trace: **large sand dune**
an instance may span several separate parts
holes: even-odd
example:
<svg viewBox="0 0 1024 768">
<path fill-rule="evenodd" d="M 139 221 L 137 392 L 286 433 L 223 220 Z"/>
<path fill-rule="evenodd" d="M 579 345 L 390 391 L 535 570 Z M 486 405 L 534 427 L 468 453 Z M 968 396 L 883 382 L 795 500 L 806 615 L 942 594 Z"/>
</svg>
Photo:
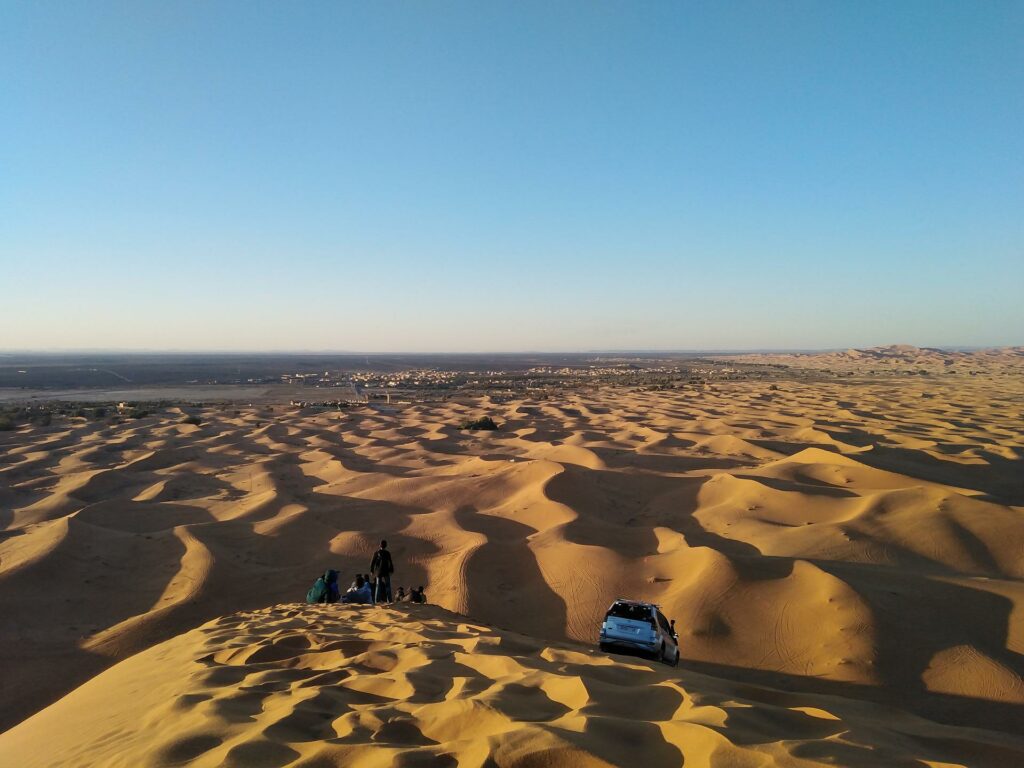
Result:
<svg viewBox="0 0 1024 768">
<path fill-rule="evenodd" d="M 549 643 L 481 626 L 428 605 L 397 608 L 284 605 L 221 618 L 124 661 L 0 737 L 0 749 L 23 768 L 99 766 L 228 766 L 272 768 L 287 766 L 491 766 L 495 768 L 553 766 L 770 766 L 987 766 L 1003 768 L 1024 762 L 1024 738 L 971 728 L 941 725 L 896 709 L 832 695 L 797 693 L 670 669 L 569 644 Z"/>
<path fill-rule="evenodd" d="M 1019 376 L 950 376 L 853 383 L 732 383 L 667 392 L 608 391 L 558 402 L 457 403 L 323 413 L 278 408 L 206 409 L 201 426 L 185 425 L 175 412 L 112 425 L 80 420 L 0 434 L 0 660 L 0 728 L 15 725 L 118 661 L 217 617 L 299 599 L 320 570 L 334 566 L 346 575 L 367 570 L 377 539 L 388 537 L 398 563 L 397 584 L 426 584 L 431 601 L 477 622 L 549 640 L 593 641 L 604 608 L 619 594 L 654 600 L 678 623 L 685 669 L 772 686 L 895 705 L 940 722 L 1013 732 L 1024 720 L 1024 386 Z M 456 424 L 487 411 L 504 425 L 497 433 L 463 433 Z"/>
<path fill-rule="evenodd" d="M 847 373 L 915 373 L 923 371 L 946 374 L 1017 376 L 1024 374 L 1024 346 L 977 349 L 968 351 L 931 348 L 920 348 L 910 345 L 898 344 L 864 349 L 849 349 L 841 351 L 804 353 L 757 353 L 738 355 L 720 356 L 720 359 L 746 362 L 771 364 L 797 368 L 808 368 Z"/>
</svg>

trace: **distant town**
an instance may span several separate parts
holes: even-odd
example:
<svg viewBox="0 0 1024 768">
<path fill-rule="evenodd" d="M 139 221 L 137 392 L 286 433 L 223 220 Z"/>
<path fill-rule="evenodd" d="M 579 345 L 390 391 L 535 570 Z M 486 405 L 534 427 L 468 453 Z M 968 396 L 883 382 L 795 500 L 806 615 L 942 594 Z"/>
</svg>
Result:
<svg viewBox="0 0 1024 768">
<path fill-rule="evenodd" d="M 909 376 L 976 376 L 981 369 L 993 375 L 1020 375 L 1024 367 L 1024 352 L 1019 348 L 958 352 L 895 346 L 891 347 L 813 354 L 760 354 L 700 356 L 695 354 L 405 355 L 308 355 L 0 354 L 0 409 L 9 424 L 44 421 L 51 415 L 79 414 L 87 404 L 106 418 L 140 418 L 160 406 L 203 403 L 274 404 L 344 408 L 373 404 L 399 405 L 488 397 L 493 403 L 519 399 L 558 400 L 570 393 L 618 387 L 638 392 L 701 388 L 728 382 L 755 381 L 774 383 L 796 380 L 875 380 Z"/>
</svg>

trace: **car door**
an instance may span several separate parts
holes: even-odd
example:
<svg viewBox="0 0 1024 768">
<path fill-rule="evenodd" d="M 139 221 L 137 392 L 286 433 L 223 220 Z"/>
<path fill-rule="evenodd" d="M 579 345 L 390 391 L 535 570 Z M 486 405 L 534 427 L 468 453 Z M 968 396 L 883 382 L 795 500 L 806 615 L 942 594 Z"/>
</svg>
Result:
<svg viewBox="0 0 1024 768">
<path fill-rule="evenodd" d="M 659 610 L 656 617 L 658 624 L 665 639 L 666 646 L 668 647 L 676 645 L 676 641 L 673 635 L 670 623 L 664 615 Z"/>
</svg>

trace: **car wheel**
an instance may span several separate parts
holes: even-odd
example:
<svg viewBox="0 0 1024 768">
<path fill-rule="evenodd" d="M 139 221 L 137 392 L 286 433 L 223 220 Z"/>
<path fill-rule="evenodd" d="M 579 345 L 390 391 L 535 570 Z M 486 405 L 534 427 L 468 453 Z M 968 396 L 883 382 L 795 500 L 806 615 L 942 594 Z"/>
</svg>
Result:
<svg viewBox="0 0 1024 768">
<path fill-rule="evenodd" d="M 673 658 L 669 665 L 673 667 L 677 667 L 679 663 L 680 656 L 680 652 L 677 646 Z"/>
</svg>

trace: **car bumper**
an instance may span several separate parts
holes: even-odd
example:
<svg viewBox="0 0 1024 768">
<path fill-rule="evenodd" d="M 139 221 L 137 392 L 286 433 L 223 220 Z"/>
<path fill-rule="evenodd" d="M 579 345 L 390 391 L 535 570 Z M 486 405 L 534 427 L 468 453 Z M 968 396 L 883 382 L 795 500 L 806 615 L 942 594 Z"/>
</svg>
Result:
<svg viewBox="0 0 1024 768">
<path fill-rule="evenodd" d="M 607 635 L 602 633 L 599 641 L 601 645 L 620 647 L 626 649 L 638 650 L 650 653 L 655 652 L 659 647 L 658 641 L 645 641 L 634 638 L 625 638 Z"/>
</svg>

